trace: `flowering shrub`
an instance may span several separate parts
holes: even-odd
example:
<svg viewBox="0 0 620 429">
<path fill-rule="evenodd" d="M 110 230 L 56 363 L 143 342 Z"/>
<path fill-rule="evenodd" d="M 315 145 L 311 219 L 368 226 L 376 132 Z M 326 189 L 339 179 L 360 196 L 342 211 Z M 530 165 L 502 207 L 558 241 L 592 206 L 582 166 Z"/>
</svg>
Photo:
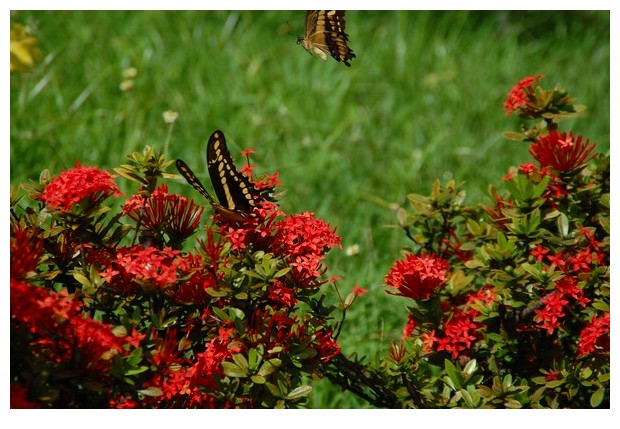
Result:
<svg viewBox="0 0 620 429">
<path fill-rule="evenodd" d="M 132 163 L 115 171 L 141 185 L 136 194 L 114 205 L 109 199 L 123 197 L 112 174 L 94 167 L 79 166 L 52 179 L 44 171 L 38 184 L 24 185 L 29 198 L 11 198 L 11 407 L 113 407 L 124 408 L 299 407 L 311 388 L 303 384 L 305 375 L 323 376 L 379 407 L 565 408 L 610 407 L 609 159 L 594 152 L 594 144 L 571 131 L 558 131 L 558 121 L 582 110 L 564 90 L 541 88 L 542 75 L 524 78 L 509 92 L 504 109 L 534 123 L 518 132 L 504 133 L 507 138 L 529 143 L 532 160 L 510 170 L 503 179 L 503 191 L 490 187 L 491 204 L 468 207 L 461 184 L 435 182 L 430 196 L 408 195 L 409 208 L 398 209 L 398 222 L 413 244 L 385 275 L 386 292 L 409 304 L 401 340 L 390 344 L 388 356 L 374 363 L 341 351 L 336 339 L 342 325 L 331 316 L 335 308 L 324 303 L 323 287 L 336 284 L 336 278 L 325 279 L 324 254 L 341 243 L 333 228 L 310 213 L 288 215 L 268 200 L 240 221 L 217 212 L 204 232 L 198 231 L 204 208 L 185 197 L 169 193 L 166 184 L 157 185 L 170 163 L 150 149 L 130 155 Z M 365 291 L 356 286 L 339 305 L 343 312 Z M 277 174 L 253 181 L 260 190 L 277 185 Z M 186 240 L 199 236 L 193 246 Z"/>
<path fill-rule="evenodd" d="M 135 164 L 117 169 L 119 173 L 142 184 L 140 191 L 126 199 L 116 213 L 108 199 L 122 197 L 112 174 L 94 167 L 79 166 L 51 179 L 44 172 L 39 183 L 26 186 L 30 201 L 11 201 L 11 401 L 12 407 L 296 407 L 311 390 L 302 384 L 303 375 L 320 374 L 323 366 L 340 353 L 330 307 L 325 307 L 318 290 L 336 279 L 323 279 L 326 270 L 321 261 L 327 252 L 341 243 L 334 229 L 310 213 L 287 215 L 274 203 L 266 202 L 244 221 L 232 221 L 218 214 L 206 232 L 198 233 L 203 208 L 187 198 L 169 193 L 165 183 L 156 188 L 157 177 L 171 177 L 163 171 L 171 164 L 148 148 L 129 157 Z M 185 240 L 194 234 L 200 235 L 193 250 L 183 251 Z M 267 176 L 268 185 L 276 184 L 276 176 Z"/>
<path fill-rule="evenodd" d="M 510 91 L 505 106 L 507 113 L 538 121 L 530 128 L 506 136 L 530 143 L 530 153 L 538 165 L 526 162 L 504 177 L 505 193 L 489 188 L 493 204 L 476 207 L 464 206 L 464 192 L 453 180 L 444 185 L 436 183 L 430 196 L 408 195 L 411 211 L 401 208 L 398 214 L 400 224 L 414 244 L 405 258 L 397 261 L 386 276 L 386 285 L 409 300 L 409 314 L 401 341 L 391 344 L 390 356 L 373 369 L 367 367 L 363 376 L 341 377 L 336 370 L 330 377 L 345 387 L 364 381 L 375 388 L 365 397 L 373 403 L 391 407 L 609 407 L 610 348 L 609 265 L 609 159 L 594 153 L 594 145 L 581 136 L 557 130 L 557 119 L 575 114 L 580 108 L 570 104 L 571 100 L 561 89 L 545 90 L 538 83 L 542 76 L 526 77 Z"/>
</svg>

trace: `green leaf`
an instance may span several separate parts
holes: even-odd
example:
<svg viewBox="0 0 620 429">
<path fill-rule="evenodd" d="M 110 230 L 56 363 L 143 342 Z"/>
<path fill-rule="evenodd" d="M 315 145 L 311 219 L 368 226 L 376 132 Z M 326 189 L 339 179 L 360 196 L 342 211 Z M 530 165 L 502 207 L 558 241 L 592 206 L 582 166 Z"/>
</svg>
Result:
<svg viewBox="0 0 620 429">
<path fill-rule="evenodd" d="M 215 316 L 223 322 L 227 322 L 231 320 L 230 316 L 223 310 L 216 307 L 213 307 L 212 310 Z"/>
<path fill-rule="evenodd" d="M 247 377 L 248 372 L 234 363 L 226 361 L 221 363 L 224 374 L 230 377 L 236 378 L 240 378 Z"/>
<path fill-rule="evenodd" d="M 88 287 L 92 286 L 92 284 L 89 278 L 82 274 L 74 271 L 73 276 L 77 282 L 78 281 L 81 285 Z"/>
<path fill-rule="evenodd" d="M 273 276 L 273 278 L 278 278 L 283 276 L 287 274 L 291 269 L 291 267 L 285 267 L 276 272 Z"/>
<path fill-rule="evenodd" d="M 232 357 L 234 362 L 242 369 L 247 372 L 249 368 L 249 365 L 247 360 L 243 354 L 239 353 L 232 355 Z"/>
<path fill-rule="evenodd" d="M 502 383 L 502 391 L 504 392 L 509 392 L 512 386 L 512 376 L 511 374 L 507 374 L 504 378 L 503 382 Z"/>
<path fill-rule="evenodd" d="M 597 309 L 605 312 L 609 312 L 610 310 L 609 304 L 602 301 L 594 301 L 592 304 L 593 307 Z"/>
<path fill-rule="evenodd" d="M 230 293 L 226 290 L 217 290 L 211 287 L 210 287 L 206 289 L 207 294 L 208 294 L 213 297 L 224 297 L 228 295 Z"/>
<path fill-rule="evenodd" d="M 300 398 L 306 396 L 312 391 L 312 387 L 310 386 L 301 386 L 291 391 L 286 397 L 286 399 L 290 399 L 288 400 Z"/>
<path fill-rule="evenodd" d="M 503 404 L 507 407 L 505 408 L 514 409 L 518 409 L 522 408 L 522 404 L 518 401 L 514 399 L 509 399 Z"/>
<path fill-rule="evenodd" d="M 602 374 L 598 377 L 598 381 L 604 383 L 609 381 L 610 379 L 610 373 L 605 373 L 603 374 Z"/>
<path fill-rule="evenodd" d="M 146 366 L 143 366 L 125 371 L 125 375 L 136 375 L 144 372 L 148 370 L 149 368 Z"/>
<path fill-rule="evenodd" d="M 492 398 L 496 396 L 496 394 L 492 389 L 487 386 L 483 385 L 479 386 L 477 390 L 479 395 L 485 398 Z"/>
<path fill-rule="evenodd" d="M 565 380 L 553 380 L 546 383 L 546 387 L 549 388 L 554 388 L 563 385 L 565 382 Z"/>
<path fill-rule="evenodd" d="M 266 380 L 264 376 L 260 375 L 256 374 L 257 375 L 253 375 L 250 377 L 253 382 L 257 384 L 265 384 Z"/>
<path fill-rule="evenodd" d="M 564 238 L 568 236 L 569 228 L 569 222 L 568 218 L 565 213 L 560 213 L 560 215 L 557 219 L 557 224 L 558 230 L 559 230 L 562 237 Z"/>
<path fill-rule="evenodd" d="M 261 367 L 258 372 L 259 375 L 265 376 L 269 375 L 278 370 L 282 363 L 281 359 L 274 358 L 267 361 L 265 361 Z"/>
<path fill-rule="evenodd" d="M 257 348 L 253 348 L 248 351 L 248 360 L 249 368 L 252 369 L 256 368 L 260 363 L 262 359 L 262 350 L 263 346 L 259 344 L 260 351 L 257 351 Z"/>
<path fill-rule="evenodd" d="M 467 376 L 468 378 L 476 371 L 477 367 L 477 363 L 476 359 L 471 359 L 466 365 L 463 371 Z"/>
<path fill-rule="evenodd" d="M 461 382 L 462 378 L 460 372 L 450 361 L 446 359 L 444 363 L 445 370 L 449 378 L 448 379 L 452 388 L 456 390 L 460 390 L 463 387 Z"/>
<path fill-rule="evenodd" d="M 164 395 L 160 388 L 154 387 L 147 387 L 149 388 L 137 390 L 139 391 L 137 392 L 146 396 L 152 396 L 152 397 Z"/>
<path fill-rule="evenodd" d="M 604 387 L 600 387 L 597 391 L 594 392 L 590 398 L 590 405 L 594 408 L 598 407 L 602 402 L 604 398 L 605 393 L 605 389 Z"/>
</svg>

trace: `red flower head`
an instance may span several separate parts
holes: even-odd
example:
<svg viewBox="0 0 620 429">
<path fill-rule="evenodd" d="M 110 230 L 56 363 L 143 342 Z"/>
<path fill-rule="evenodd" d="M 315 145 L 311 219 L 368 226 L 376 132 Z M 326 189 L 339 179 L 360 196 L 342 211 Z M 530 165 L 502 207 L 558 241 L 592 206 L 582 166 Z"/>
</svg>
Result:
<svg viewBox="0 0 620 429">
<path fill-rule="evenodd" d="M 536 142 L 532 144 L 529 151 L 533 158 L 539 162 L 542 168 L 549 167 L 560 173 L 579 169 L 585 164 L 597 155 L 590 155 L 595 146 L 587 140 L 584 143 L 581 136 L 574 137 L 572 133 L 559 133 L 555 131 L 551 131 L 548 135 L 537 138 Z"/>
<path fill-rule="evenodd" d="M 98 205 L 111 195 L 118 196 L 123 195 L 112 180 L 115 176 L 104 170 L 93 167 L 82 166 L 77 163 L 77 167 L 71 170 L 65 171 L 58 176 L 51 180 L 39 198 L 48 206 L 55 209 L 66 212 L 70 211 L 74 205 L 85 199 L 89 200 L 89 205 L 94 206 Z"/>
<path fill-rule="evenodd" d="M 162 250 L 152 247 L 133 246 L 118 248 L 116 253 L 108 262 L 104 261 L 106 268 L 99 273 L 106 281 L 109 287 L 125 295 L 137 293 L 141 289 L 149 293 L 167 289 L 173 285 L 187 268 L 187 263 L 179 251 L 168 248 Z"/>
<path fill-rule="evenodd" d="M 410 338 L 412 335 L 413 331 L 416 327 L 416 323 L 414 318 L 412 317 L 414 316 L 409 315 L 408 318 L 407 322 L 404 328 L 403 329 L 402 339 Z"/>
<path fill-rule="evenodd" d="M 148 231 L 158 234 L 165 232 L 173 242 L 179 243 L 193 234 L 199 225 L 204 208 L 195 205 L 194 200 L 174 194 L 169 194 L 167 185 L 161 184 L 147 199 L 141 195 L 136 195 L 127 201 L 123 207 L 124 213 L 137 223 L 142 230 Z"/>
<path fill-rule="evenodd" d="M 11 257 L 10 264 L 10 274 L 11 278 L 25 278 L 30 273 L 36 271 L 38 264 L 43 252 L 43 239 L 37 236 L 37 232 L 34 228 L 30 229 L 25 228 L 23 229 L 16 225 L 11 225 L 11 234 L 10 253 Z"/>
<path fill-rule="evenodd" d="M 602 317 L 595 318 L 581 331 L 578 346 L 578 355 L 581 356 L 587 355 L 596 351 L 609 351 L 610 347 L 610 338 L 609 334 L 610 330 L 610 312 L 605 312 Z"/>
<path fill-rule="evenodd" d="M 321 262 L 327 252 L 334 247 L 341 247 L 340 242 L 341 238 L 335 232 L 335 228 L 331 229 L 329 224 L 320 219 L 315 218 L 313 213 L 304 212 L 296 215 L 291 215 L 277 222 L 274 227 L 275 235 L 273 241 L 273 250 L 275 254 L 288 257 L 290 261 L 289 264 L 293 269 L 292 273 L 297 283 L 302 287 L 316 287 L 321 284 L 315 281 L 326 271 Z"/>
<path fill-rule="evenodd" d="M 463 352 L 471 348 L 474 342 L 478 340 L 480 336 L 479 329 L 480 327 L 473 319 L 476 312 L 469 311 L 463 312 L 457 309 L 453 314 L 450 320 L 444 323 L 444 329 L 445 337 L 435 339 L 437 346 L 437 351 L 445 351 L 451 353 L 452 358 L 455 359 Z"/>
<path fill-rule="evenodd" d="M 504 108 L 507 116 L 523 106 L 527 106 L 528 102 L 528 98 L 534 98 L 534 91 L 532 88 L 532 84 L 537 83 L 539 79 L 543 78 L 545 75 L 538 75 L 536 76 L 528 76 L 524 78 L 511 89 L 504 104 Z"/>
<path fill-rule="evenodd" d="M 448 267 L 448 262 L 441 258 L 430 255 L 423 254 L 419 256 L 410 254 L 403 259 L 396 261 L 396 263 L 385 277 L 386 284 L 397 290 L 395 293 L 388 291 L 388 293 L 408 297 L 415 300 L 428 299 L 434 291 L 446 283 L 446 279 Z"/>
</svg>

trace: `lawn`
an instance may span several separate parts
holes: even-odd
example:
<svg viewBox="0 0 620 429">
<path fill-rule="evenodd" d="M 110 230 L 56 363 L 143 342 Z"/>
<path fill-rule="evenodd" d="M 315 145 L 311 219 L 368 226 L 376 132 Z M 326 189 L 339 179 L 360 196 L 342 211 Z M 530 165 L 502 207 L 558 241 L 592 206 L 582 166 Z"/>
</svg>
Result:
<svg viewBox="0 0 620 429">
<path fill-rule="evenodd" d="M 349 11 L 346 16 L 349 45 L 357 55 L 350 68 L 330 58 L 326 63 L 309 55 L 295 41 L 303 31 L 304 11 L 185 11 L 181 12 L 135 11 L 23 11 L 12 14 L 11 21 L 28 25 L 43 53 L 43 61 L 29 74 L 11 74 L 10 185 L 37 178 L 44 168 L 54 175 L 79 163 L 111 169 L 125 163 L 125 155 L 149 145 L 163 151 L 168 159 L 183 158 L 208 185 L 204 152 L 208 136 L 221 128 L 240 167 L 241 150 L 250 147 L 257 152 L 252 158 L 257 174 L 279 172 L 285 193 L 280 202 L 286 212 L 311 211 L 337 227 L 344 248 L 357 244 L 360 254 L 348 257 L 345 251 L 333 251 L 328 260 L 329 274 L 342 277 L 338 285 L 346 292 L 356 285 L 369 290 L 351 309 L 339 340 L 346 355 L 356 350 L 360 355 L 386 354 L 388 342 L 398 337 L 406 320 L 405 301 L 385 293 L 382 279 L 407 242 L 403 233 L 395 228 L 394 206 L 403 203 L 408 193 L 429 193 L 435 178 L 466 181 L 469 201 L 484 201 L 487 185 L 498 184 L 510 166 L 528 161 L 528 145 L 503 139 L 502 131 L 519 129 L 519 118 L 506 117 L 502 108 L 507 91 L 524 76 L 544 73 L 543 86 L 561 85 L 589 109 L 579 118 L 561 125 L 597 143 L 598 152 L 610 153 L 610 15 L 608 11 L 589 12 Z M 316 384 L 310 407 L 364 407 L 364 403 L 323 381 Z M 205 201 L 181 179 L 167 182 L 173 191 Z M 130 69 L 136 72 L 129 90 L 120 89 Z M 172 126 L 161 117 L 169 109 L 179 114 Z M 123 179 L 118 181 L 126 194 L 135 191 L 135 185 Z"/>
</svg>

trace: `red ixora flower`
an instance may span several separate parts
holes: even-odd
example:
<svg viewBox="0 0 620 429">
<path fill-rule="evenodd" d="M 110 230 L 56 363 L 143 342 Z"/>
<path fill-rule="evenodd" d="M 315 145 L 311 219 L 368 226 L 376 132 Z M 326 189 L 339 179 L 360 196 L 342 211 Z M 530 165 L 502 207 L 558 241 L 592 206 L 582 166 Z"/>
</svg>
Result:
<svg viewBox="0 0 620 429">
<path fill-rule="evenodd" d="M 11 225 L 10 259 L 10 274 L 11 278 L 24 278 L 30 273 L 36 271 L 37 266 L 43 252 L 43 238 L 38 236 L 35 228 L 22 228 L 16 225 Z"/>
<path fill-rule="evenodd" d="M 275 224 L 273 229 L 275 233 L 272 244 L 274 253 L 289 258 L 289 264 L 293 269 L 292 273 L 297 283 L 302 287 L 317 287 L 321 284 L 316 282 L 324 273 L 326 269 L 321 262 L 327 252 L 334 247 L 341 247 L 341 237 L 335 234 L 335 228 L 331 229 L 330 224 L 314 217 L 314 213 L 304 212 L 300 214 L 288 216 Z"/>
<path fill-rule="evenodd" d="M 434 291 L 446 283 L 448 267 L 448 262 L 440 257 L 435 257 L 433 254 L 427 255 L 423 253 L 419 256 L 411 254 L 407 255 L 404 259 L 398 260 L 388 273 L 385 278 L 387 285 L 397 290 L 397 292 L 388 291 L 388 293 L 408 297 L 415 300 L 428 299 Z"/>
<path fill-rule="evenodd" d="M 168 288 L 176 282 L 180 275 L 177 271 L 184 272 L 190 262 L 181 256 L 181 252 L 166 247 L 162 250 L 152 247 L 133 246 L 118 248 L 116 254 L 109 261 L 105 261 L 106 267 L 100 273 L 110 287 L 124 294 L 134 294 L 141 288 L 145 291 L 152 292 Z"/>
<path fill-rule="evenodd" d="M 453 314 L 450 320 L 444 323 L 444 331 L 445 335 L 443 338 L 437 337 L 435 340 L 437 344 L 437 351 L 445 351 L 451 353 L 451 358 L 456 359 L 460 353 L 471 348 L 472 344 L 481 336 L 478 331 L 480 327 L 473 319 L 478 312 L 474 310 L 464 312 L 457 309 Z"/>
<path fill-rule="evenodd" d="M 91 206 L 96 206 L 111 195 L 118 196 L 123 195 L 113 180 L 117 175 L 112 175 L 107 171 L 94 167 L 82 166 L 77 162 L 77 167 L 63 172 L 58 176 L 51 180 L 39 198 L 48 206 L 52 208 L 67 212 L 71 210 L 73 206 L 86 198 Z"/>
<path fill-rule="evenodd" d="M 193 200 L 174 194 L 168 194 L 168 185 L 162 184 L 147 198 L 140 195 L 136 195 L 129 199 L 123 207 L 124 213 L 137 223 L 142 230 L 148 231 L 158 234 L 165 232 L 173 242 L 180 242 L 192 235 L 198 227 L 204 208 L 196 205 Z"/>
<path fill-rule="evenodd" d="M 610 338 L 609 334 L 610 330 L 610 312 L 605 312 L 602 317 L 595 318 L 581 331 L 578 346 L 578 356 L 585 356 L 597 350 L 604 351 L 609 351 L 610 347 Z"/>
<path fill-rule="evenodd" d="M 574 137 L 572 133 L 550 131 L 548 135 L 537 138 L 535 143 L 530 146 L 529 154 L 540 163 L 542 169 L 548 167 L 560 173 L 579 169 L 596 156 L 591 154 L 595 147 L 589 140 L 583 141 L 582 136 Z"/>
<path fill-rule="evenodd" d="M 536 76 L 527 76 L 517 83 L 509 92 L 506 100 L 504 104 L 504 108 L 506 112 L 506 117 L 522 106 L 526 106 L 528 97 L 533 97 L 533 93 L 532 84 L 537 82 L 545 75 L 538 75 Z"/>
<path fill-rule="evenodd" d="M 73 299 L 66 290 L 58 292 L 12 280 L 10 284 L 11 308 L 11 320 L 25 329 L 33 338 L 30 343 L 32 354 L 57 364 L 76 365 L 75 372 L 87 371 L 91 373 L 105 374 L 109 371 L 112 357 L 120 353 L 124 353 L 123 345 L 127 342 L 125 338 L 114 335 L 111 326 L 84 316 L 81 311 L 81 303 Z"/>
<path fill-rule="evenodd" d="M 535 314 L 534 321 L 538 323 L 540 328 L 546 330 L 549 335 L 553 334 L 555 328 L 560 327 L 559 319 L 565 316 L 564 308 L 569 302 L 560 291 L 554 291 L 542 297 L 541 301 L 543 308 L 534 310 Z"/>
</svg>

